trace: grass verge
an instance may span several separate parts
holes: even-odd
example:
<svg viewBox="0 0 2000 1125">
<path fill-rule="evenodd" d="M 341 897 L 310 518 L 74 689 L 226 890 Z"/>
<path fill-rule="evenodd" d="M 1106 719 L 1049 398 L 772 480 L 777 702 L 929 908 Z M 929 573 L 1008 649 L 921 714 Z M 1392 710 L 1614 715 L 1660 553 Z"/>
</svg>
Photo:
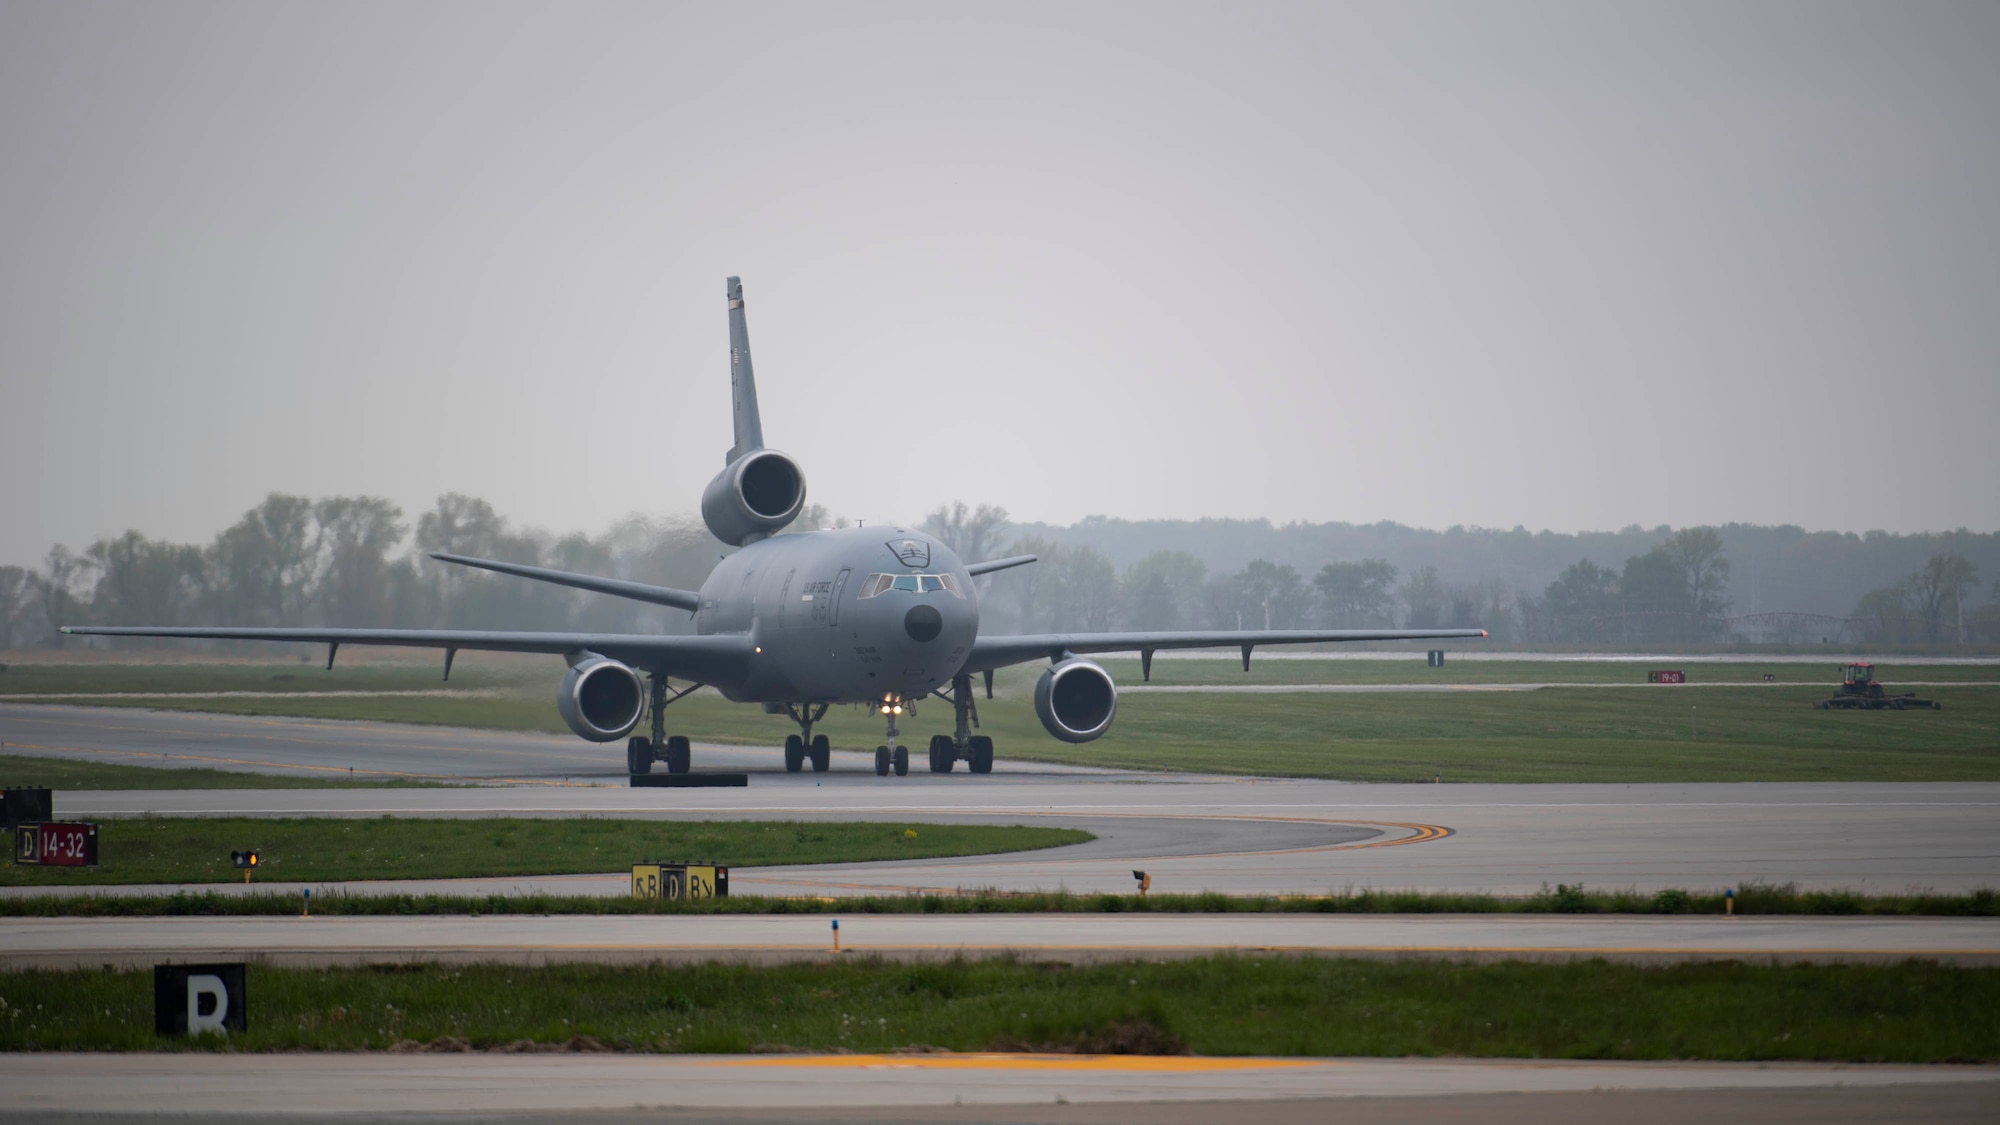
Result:
<svg viewBox="0 0 2000 1125">
<path fill-rule="evenodd" d="M 1331 896 L 1231 896 L 1218 893 L 1134 895 L 975 891 L 953 895 L 925 894 L 817 898 L 744 895 L 686 902 L 594 896 L 524 895 L 411 895 L 328 893 L 313 901 L 313 912 L 326 915 L 619 914 L 678 914 L 1291 913 L 1406 914 L 1565 913 L 1645 915 L 1721 915 L 1725 909 L 1722 895 L 1667 889 L 1649 895 L 1636 892 L 1588 892 L 1580 886 L 1562 885 L 1529 897 L 1509 897 L 1475 894 L 1363 891 Z M 48 896 L 0 898 L 0 917 L 92 917 L 292 915 L 300 911 L 299 899 L 288 893 L 177 892 L 163 895 Z M 1737 891 L 1736 912 L 1743 915 L 1898 916 L 2000 917 L 2000 892 L 1986 889 L 1966 894 L 1863 895 L 1848 891 L 1800 891 L 1793 886 L 1746 885 Z"/>
<path fill-rule="evenodd" d="M 982 728 L 996 738 L 1001 758 L 1156 770 L 1329 778 L 1358 781 L 1570 782 L 1833 781 L 2000 781 L 2000 689 L 1974 682 L 1916 689 L 1944 704 L 1944 711 L 1820 712 L 1812 707 L 1837 681 L 1833 665 L 1687 665 L 1686 670 L 1704 684 L 1752 676 L 1760 686 L 1645 687 L 1645 665 L 1607 662 L 1465 662 L 1436 671 L 1409 662 L 1263 661 L 1247 675 L 1226 661 L 1160 661 L 1154 665 L 1155 683 L 1390 683 L 1631 682 L 1630 688 L 1556 688 L 1519 692 L 1198 694 L 1128 693 L 1120 699 L 1119 720 L 1103 739 L 1076 748 L 1053 741 L 1043 730 L 1030 704 L 1037 667 L 1002 670 L 995 700 L 979 700 Z M 163 694 L 90 703 L 258 715 L 374 720 L 558 733 L 564 730 L 553 706 L 554 671 L 539 664 L 466 653 L 445 696 L 428 665 L 360 664 L 324 671 L 287 665 L 18 665 L 6 674 L 9 690 L 157 691 Z M 773 747 L 792 729 L 788 722 L 700 691 L 672 707 L 673 729 L 703 740 Z M 820 727 L 840 749 L 869 751 L 881 741 L 881 722 L 852 707 L 833 709 Z M 2000 667 L 1910 664 L 1879 669 L 1890 686 L 1914 680 L 1989 681 L 2000 677 Z M 948 729 L 950 708 L 927 701 L 905 727 L 914 739 Z M 1136 661 L 1106 660 L 1121 684 L 1136 682 Z M 266 691 L 255 697 L 194 697 L 177 692 Z M 1780 680 L 1762 687 L 1764 670 Z"/>
<path fill-rule="evenodd" d="M 1177 962 L 1075 966 L 1002 960 L 907 966 L 868 961 L 778 966 L 399 966 L 362 969 L 295 970 L 250 966 L 247 1034 L 192 1043 L 151 1034 L 151 974 L 100 970 L 0 972 L 0 1049 L 133 1051 L 181 1048 L 259 1050 L 556 1049 L 720 1053 L 784 1050 L 881 1052 L 910 1047 L 1268 1056 L 1407 1056 L 1932 1062 L 2000 1059 L 2000 970 L 1952 968 L 1919 961 L 1890 966 L 1755 966 L 1727 963 L 1650 968 L 1595 962 L 1478 965 L 1301 958 L 1219 957 Z"/>
<path fill-rule="evenodd" d="M 259 851 L 258 879 L 296 881 L 450 878 L 614 872 L 648 860 L 708 860 L 736 867 L 928 858 L 1040 849 L 1092 840 L 1086 831 L 1042 827 L 834 822 L 689 821 L 501 818 L 455 819 L 383 817 L 370 819 L 142 817 L 99 822 L 99 868 L 71 869 L 0 865 L 0 886 L 237 882 L 243 877 L 230 863 L 230 852 L 246 848 Z"/>
</svg>

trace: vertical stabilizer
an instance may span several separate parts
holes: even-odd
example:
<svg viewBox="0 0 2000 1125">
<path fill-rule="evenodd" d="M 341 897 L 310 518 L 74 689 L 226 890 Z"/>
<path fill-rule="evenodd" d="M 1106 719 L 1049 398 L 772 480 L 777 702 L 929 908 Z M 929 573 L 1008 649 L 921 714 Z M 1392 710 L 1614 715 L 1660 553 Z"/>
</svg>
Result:
<svg viewBox="0 0 2000 1125">
<path fill-rule="evenodd" d="M 726 288 L 728 303 L 734 435 L 735 446 L 727 454 L 726 464 L 732 464 L 744 454 L 764 448 L 740 278 L 731 276 L 727 279 Z"/>
</svg>

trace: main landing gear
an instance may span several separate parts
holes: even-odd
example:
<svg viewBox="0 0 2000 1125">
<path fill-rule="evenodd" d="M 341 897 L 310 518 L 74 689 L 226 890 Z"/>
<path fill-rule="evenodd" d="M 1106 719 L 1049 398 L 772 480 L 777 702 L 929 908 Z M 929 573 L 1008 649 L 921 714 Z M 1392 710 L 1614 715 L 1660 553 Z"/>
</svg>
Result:
<svg viewBox="0 0 2000 1125">
<path fill-rule="evenodd" d="M 651 724 L 651 736 L 633 736 L 627 740 L 628 772 L 637 775 L 650 773 L 653 762 L 665 762 L 668 773 L 685 774 L 691 769 L 691 742 L 683 735 L 666 736 L 664 722 L 664 707 L 705 685 L 696 683 L 683 690 L 671 693 L 665 676 L 649 673 Z"/>
<path fill-rule="evenodd" d="M 785 770 L 794 773 L 802 772 L 806 762 L 810 761 L 813 772 L 824 773 L 830 768 L 830 741 L 826 735 L 812 735 L 812 727 L 823 718 L 828 708 L 827 704 L 794 705 L 787 703 L 785 707 L 786 713 L 801 726 L 801 734 L 787 736 L 784 749 Z"/>
<path fill-rule="evenodd" d="M 971 734 L 971 730 L 979 726 L 969 675 L 961 674 L 954 677 L 949 698 L 954 708 L 954 732 L 951 736 L 942 735 L 932 736 L 929 749 L 930 768 L 932 773 L 951 773 L 959 759 L 965 761 L 973 774 L 989 774 L 992 770 L 994 751 L 992 737 Z M 991 699 L 991 677 L 989 672 L 986 683 L 988 695 Z"/>
<path fill-rule="evenodd" d="M 954 710 L 954 733 L 950 735 L 933 735 L 927 748 L 929 771 L 936 774 L 952 773 L 958 761 L 964 760 L 973 774 L 989 774 L 992 770 L 994 751 L 992 737 L 970 733 L 978 724 L 970 676 L 962 674 L 953 678 L 950 696 L 938 694 L 952 703 Z M 895 732 L 895 722 L 893 714 L 890 719 L 890 732 L 892 743 Z M 880 767 L 881 752 L 878 751 L 878 774 L 884 772 Z"/>
</svg>

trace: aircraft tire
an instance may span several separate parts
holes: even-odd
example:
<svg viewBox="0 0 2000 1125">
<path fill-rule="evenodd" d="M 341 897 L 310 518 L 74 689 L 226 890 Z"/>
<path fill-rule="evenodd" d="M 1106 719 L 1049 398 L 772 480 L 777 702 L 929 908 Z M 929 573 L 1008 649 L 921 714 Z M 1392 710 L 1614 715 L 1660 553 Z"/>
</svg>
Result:
<svg viewBox="0 0 2000 1125">
<path fill-rule="evenodd" d="M 894 773 L 898 776 L 906 776 L 909 771 L 909 756 L 908 747 L 898 745 L 891 754 Z"/>
<path fill-rule="evenodd" d="M 830 744 L 824 744 L 816 737 L 814 743 L 808 756 L 813 772 L 820 773 L 827 772 L 830 766 Z"/>
<path fill-rule="evenodd" d="M 798 735 L 791 735 L 786 738 L 784 745 L 784 755 L 785 767 L 788 772 L 796 773 L 802 771 L 806 756 L 804 740 Z"/>
<path fill-rule="evenodd" d="M 951 772 L 955 763 L 956 753 L 950 736 L 938 735 L 932 737 L 928 750 L 930 771 L 939 774 Z"/>
<path fill-rule="evenodd" d="M 648 739 L 641 737 L 633 737 L 628 740 L 628 774 L 641 775 L 650 773 L 652 761 L 651 745 Z"/>
<path fill-rule="evenodd" d="M 972 736 L 969 751 L 969 767 L 973 774 L 991 774 L 994 754 L 992 737 L 987 736 Z"/>
<path fill-rule="evenodd" d="M 667 761 L 668 772 L 676 774 L 685 774 L 691 771 L 691 742 L 686 736 L 674 735 L 667 739 L 665 750 Z"/>
<path fill-rule="evenodd" d="M 875 753 L 875 772 L 877 776 L 888 776 L 891 766 L 891 756 L 886 745 L 878 747 Z"/>
</svg>

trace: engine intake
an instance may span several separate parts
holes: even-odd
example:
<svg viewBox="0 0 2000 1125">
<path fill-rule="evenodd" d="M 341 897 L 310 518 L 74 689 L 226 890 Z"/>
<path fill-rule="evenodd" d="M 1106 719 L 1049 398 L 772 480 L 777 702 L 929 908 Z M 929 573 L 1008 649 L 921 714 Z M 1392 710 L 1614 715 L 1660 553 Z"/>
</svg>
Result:
<svg viewBox="0 0 2000 1125">
<path fill-rule="evenodd" d="M 757 450 L 736 460 L 715 477 L 704 490 L 701 507 L 705 523 L 718 540 L 741 547 L 772 534 L 794 521 L 803 507 L 807 489 L 802 470 L 789 456 L 774 450 Z"/>
<path fill-rule="evenodd" d="M 571 666 L 561 683 L 557 700 L 559 713 L 571 730 L 582 738 L 596 742 L 609 742 L 625 737 L 638 723 L 643 713 L 646 694 L 639 673 L 623 663 L 600 656 L 593 656 Z"/>
<path fill-rule="evenodd" d="M 1084 743 L 1100 737 L 1112 723 L 1116 707 L 1116 688 L 1109 674 L 1095 663 L 1073 657 L 1050 666 L 1037 681 L 1034 696 L 1035 711 L 1049 734 L 1067 743 Z"/>
</svg>

